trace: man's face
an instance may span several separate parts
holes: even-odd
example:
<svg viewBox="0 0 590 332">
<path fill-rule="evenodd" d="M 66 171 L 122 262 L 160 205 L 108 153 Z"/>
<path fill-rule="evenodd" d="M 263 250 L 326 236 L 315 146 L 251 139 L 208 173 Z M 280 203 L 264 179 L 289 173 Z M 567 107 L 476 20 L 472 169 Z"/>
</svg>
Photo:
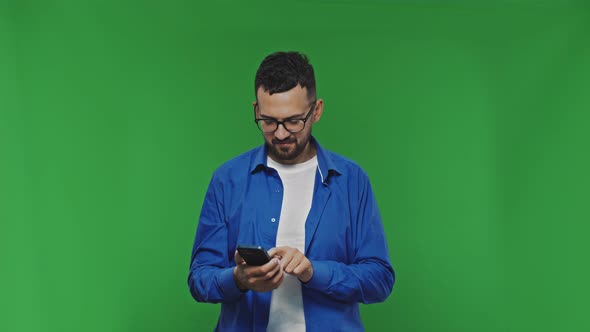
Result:
<svg viewBox="0 0 590 332">
<path fill-rule="evenodd" d="M 315 152 L 314 148 L 310 145 L 311 131 L 312 124 L 318 121 L 322 112 L 323 100 L 317 100 L 315 109 L 310 116 L 305 124 L 305 128 L 301 132 L 294 133 L 288 132 L 283 125 L 279 125 L 277 129 L 274 133 L 263 133 L 269 155 L 274 161 L 285 164 L 297 164 L 308 160 L 312 158 Z M 271 94 L 259 88 L 257 92 L 258 102 L 256 109 L 256 118 L 264 118 L 282 121 L 294 119 L 303 119 L 308 113 L 313 105 L 307 97 L 307 89 L 298 85 L 292 89 L 284 92 Z"/>
</svg>

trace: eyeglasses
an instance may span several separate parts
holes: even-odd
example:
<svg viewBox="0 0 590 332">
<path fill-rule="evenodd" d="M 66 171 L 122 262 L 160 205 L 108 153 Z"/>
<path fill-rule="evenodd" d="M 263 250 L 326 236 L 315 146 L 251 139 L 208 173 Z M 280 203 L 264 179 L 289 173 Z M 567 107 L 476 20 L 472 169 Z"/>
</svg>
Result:
<svg viewBox="0 0 590 332">
<path fill-rule="evenodd" d="M 313 101 L 311 107 L 306 116 L 302 119 L 293 119 L 282 121 L 270 118 L 257 118 L 254 120 L 260 130 L 264 133 L 274 133 L 278 129 L 279 125 L 283 125 L 286 130 L 291 133 L 296 133 L 302 131 L 305 127 L 306 122 L 315 109 L 316 101 Z M 257 103 L 254 107 L 254 111 L 256 111 Z"/>
</svg>

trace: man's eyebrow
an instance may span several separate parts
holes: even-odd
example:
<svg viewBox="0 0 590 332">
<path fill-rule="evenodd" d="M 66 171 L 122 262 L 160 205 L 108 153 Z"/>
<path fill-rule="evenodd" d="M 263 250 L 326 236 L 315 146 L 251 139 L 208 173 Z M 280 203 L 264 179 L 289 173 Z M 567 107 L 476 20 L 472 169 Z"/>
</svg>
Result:
<svg viewBox="0 0 590 332">
<path fill-rule="evenodd" d="M 305 113 L 300 113 L 302 114 L 293 115 L 289 117 L 283 119 L 283 121 L 285 121 L 295 119 L 300 119 L 304 117 L 305 115 Z M 268 119 L 277 120 L 276 118 L 268 116 L 261 114 L 260 113 L 260 117 L 263 118 Z"/>
</svg>

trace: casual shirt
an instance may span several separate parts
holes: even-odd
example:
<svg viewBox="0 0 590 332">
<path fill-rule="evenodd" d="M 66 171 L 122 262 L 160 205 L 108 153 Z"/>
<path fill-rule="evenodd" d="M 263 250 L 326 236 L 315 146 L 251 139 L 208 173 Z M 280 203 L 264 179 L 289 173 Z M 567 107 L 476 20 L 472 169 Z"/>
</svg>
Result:
<svg viewBox="0 0 590 332">
<path fill-rule="evenodd" d="M 371 303 L 384 301 L 391 292 L 394 282 L 394 272 L 390 262 L 386 240 L 376 201 L 367 175 L 355 162 L 322 148 L 312 136 L 311 143 L 315 145 L 318 162 L 312 204 L 305 225 L 305 253 L 313 267 L 313 277 L 302 285 L 302 295 L 307 331 L 363 331 L 358 303 Z M 266 166 L 267 151 L 264 145 L 238 156 L 219 167 L 214 173 L 204 199 L 193 248 L 188 281 L 190 292 L 198 302 L 222 303 L 216 331 L 266 331 L 272 292 L 239 291 L 233 276 L 235 250 L 238 244 L 260 245 L 267 249 L 275 247 L 284 188 L 276 170 Z"/>
</svg>

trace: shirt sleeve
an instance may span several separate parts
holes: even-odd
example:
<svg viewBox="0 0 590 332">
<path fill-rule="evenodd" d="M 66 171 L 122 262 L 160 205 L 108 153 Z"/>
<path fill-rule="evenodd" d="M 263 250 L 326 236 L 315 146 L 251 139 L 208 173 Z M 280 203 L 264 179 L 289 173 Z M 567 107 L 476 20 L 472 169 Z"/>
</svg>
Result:
<svg viewBox="0 0 590 332">
<path fill-rule="evenodd" d="M 197 301 L 213 303 L 238 301 L 243 293 L 238 288 L 233 277 L 233 253 L 228 253 L 227 245 L 228 241 L 223 204 L 223 192 L 222 185 L 214 174 L 207 190 L 199 219 L 192 253 L 188 283 L 191 294 Z"/>
<path fill-rule="evenodd" d="M 302 286 L 324 293 L 336 300 L 350 302 L 350 301 L 368 303 L 382 302 L 388 297 L 392 290 L 395 279 L 394 271 L 389 258 L 387 243 L 376 201 L 370 184 L 366 176 L 363 172 L 360 178 L 358 206 L 356 220 L 357 231 L 355 237 L 355 241 L 352 264 L 328 260 L 311 260 L 314 272 L 312 278 Z"/>
</svg>

